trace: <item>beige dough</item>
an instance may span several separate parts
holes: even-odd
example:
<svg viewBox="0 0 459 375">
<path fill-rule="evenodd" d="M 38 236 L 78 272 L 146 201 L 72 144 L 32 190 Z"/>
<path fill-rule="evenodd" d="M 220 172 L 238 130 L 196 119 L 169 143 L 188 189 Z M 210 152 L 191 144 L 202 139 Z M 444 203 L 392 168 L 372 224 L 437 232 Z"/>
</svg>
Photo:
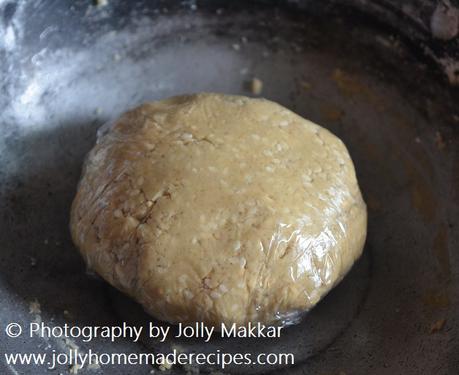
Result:
<svg viewBox="0 0 459 375">
<path fill-rule="evenodd" d="M 244 325 L 250 322 L 284 322 L 313 307 L 346 273 L 361 254 L 366 235 L 366 207 L 360 193 L 351 159 L 343 143 L 328 131 L 271 101 L 218 94 L 196 94 L 145 104 L 125 114 L 100 138 L 88 157 L 72 208 L 71 219 L 72 236 L 88 265 L 114 286 L 137 300 L 153 317 L 171 322 L 202 322 L 217 326 L 221 323 Z"/>
</svg>

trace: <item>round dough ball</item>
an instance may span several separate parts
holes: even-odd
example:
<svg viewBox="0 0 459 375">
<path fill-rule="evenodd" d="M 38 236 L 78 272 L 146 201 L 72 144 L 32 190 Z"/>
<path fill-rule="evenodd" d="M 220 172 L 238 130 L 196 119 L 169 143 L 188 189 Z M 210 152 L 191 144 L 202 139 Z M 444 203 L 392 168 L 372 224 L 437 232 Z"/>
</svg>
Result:
<svg viewBox="0 0 459 375">
<path fill-rule="evenodd" d="M 153 317 L 170 322 L 204 322 L 208 325 L 287 322 L 315 305 L 345 274 L 362 251 L 366 235 L 366 207 L 360 193 L 352 161 L 343 143 L 328 131 L 271 101 L 218 94 L 197 94 L 148 103 L 126 113 L 103 134 L 87 159 L 71 213 L 72 236 L 88 265 L 112 285 L 136 299 Z"/>
</svg>

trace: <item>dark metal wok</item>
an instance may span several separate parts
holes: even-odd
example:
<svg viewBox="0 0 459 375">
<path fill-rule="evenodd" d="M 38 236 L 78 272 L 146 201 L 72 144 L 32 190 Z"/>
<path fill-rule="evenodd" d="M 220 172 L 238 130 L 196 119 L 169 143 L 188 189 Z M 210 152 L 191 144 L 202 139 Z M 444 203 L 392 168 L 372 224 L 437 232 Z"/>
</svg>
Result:
<svg viewBox="0 0 459 375">
<path fill-rule="evenodd" d="M 247 84 L 254 76 L 264 81 L 263 95 L 326 127 L 344 140 L 355 162 L 360 184 L 369 208 L 369 233 L 364 255 L 348 275 L 298 326 L 287 328 L 279 340 L 214 340 L 207 344 L 197 340 L 171 340 L 162 344 L 144 338 L 140 344 L 121 339 L 113 343 L 99 338 L 89 343 L 73 340 L 82 350 L 102 352 L 159 352 L 178 345 L 185 351 L 268 352 L 294 352 L 295 366 L 229 366 L 224 373 L 245 374 L 268 373 L 335 375 L 380 374 L 459 374 L 459 40 L 455 34 L 454 3 L 421 0 L 277 1 L 112 1 L 98 6 L 88 1 L 0 1 L 0 355 L 0 374 L 48 374 L 45 366 L 7 365 L 3 353 L 65 351 L 74 343 L 36 337 L 8 338 L 3 330 L 11 321 L 23 324 L 39 319 L 50 324 L 96 325 L 143 324 L 150 319 L 139 306 L 87 272 L 70 239 L 68 228 L 69 211 L 84 156 L 93 145 L 98 126 L 141 102 L 182 93 L 208 91 L 251 95 Z M 127 374 L 149 374 L 152 366 L 105 366 L 80 373 Z M 171 373 L 186 373 L 186 369 L 175 365 Z M 68 366 L 61 366 L 52 373 L 68 373 Z M 213 369 L 201 368 L 202 374 Z"/>
</svg>

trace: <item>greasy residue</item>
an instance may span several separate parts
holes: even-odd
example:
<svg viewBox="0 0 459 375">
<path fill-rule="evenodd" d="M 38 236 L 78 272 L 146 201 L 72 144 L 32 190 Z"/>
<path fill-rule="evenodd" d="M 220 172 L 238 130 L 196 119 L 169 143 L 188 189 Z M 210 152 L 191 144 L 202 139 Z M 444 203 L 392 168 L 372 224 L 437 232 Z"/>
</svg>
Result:
<svg viewBox="0 0 459 375">
<path fill-rule="evenodd" d="M 425 295 L 424 294 L 422 299 L 424 304 L 425 305 L 432 308 L 439 308 L 437 309 L 445 308 L 449 307 L 450 302 L 448 294 L 446 290 L 430 290 L 432 291 L 428 291 Z"/>
<path fill-rule="evenodd" d="M 385 106 L 382 98 L 377 95 L 367 86 L 360 80 L 355 77 L 351 74 L 337 67 L 332 73 L 331 79 L 332 78 L 341 94 L 346 97 L 353 97 L 357 96 L 361 99 L 367 100 L 371 104 L 378 110 L 381 111 L 385 109 Z"/>
<path fill-rule="evenodd" d="M 442 224 L 438 230 L 435 236 L 433 244 L 433 252 L 440 268 L 440 274 L 441 278 L 445 280 L 449 280 L 451 275 L 450 262 L 448 247 L 448 229 L 446 224 Z"/>
<path fill-rule="evenodd" d="M 403 161 L 406 173 L 411 186 L 411 201 L 414 208 L 426 222 L 431 222 L 435 219 L 437 210 L 437 201 L 432 187 L 427 179 L 420 173 L 416 164 L 406 157 Z"/>
</svg>

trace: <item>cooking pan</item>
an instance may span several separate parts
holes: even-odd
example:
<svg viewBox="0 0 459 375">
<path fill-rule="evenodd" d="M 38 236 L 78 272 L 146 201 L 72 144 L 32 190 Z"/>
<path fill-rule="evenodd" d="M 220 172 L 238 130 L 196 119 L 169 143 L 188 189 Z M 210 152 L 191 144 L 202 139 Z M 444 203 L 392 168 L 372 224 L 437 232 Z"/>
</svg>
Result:
<svg viewBox="0 0 459 375">
<path fill-rule="evenodd" d="M 108 353 L 160 353 L 179 347 L 186 352 L 294 353 L 295 364 L 229 366 L 225 368 L 172 366 L 170 374 L 221 372 L 235 374 L 459 374 L 459 73 L 458 4 L 447 1 L 408 0 L 290 1 L 82 1 L 0 1 L 0 355 L 0 374 L 48 374 L 47 366 L 7 364 L 4 353 L 58 353 L 78 346 L 81 350 Z M 126 322 L 133 325 L 152 321 L 142 308 L 87 271 L 70 238 L 68 227 L 69 210 L 85 155 L 93 145 L 98 127 L 140 103 L 179 94 L 202 91 L 252 95 L 251 82 L 256 78 L 264 84 L 261 94 L 328 128 L 345 142 L 355 163 L 360 185 L 369 209 L 368 237 L 363 255 L 343 281 L 297 325 L 284 329 L 280 339 L 214 339 L 209 342 L 171 338 L 163 343 L 143 336 L 139 342 L 120 339 L 112 342 L 99 338 L 89 342 L 23 335 L 12 339 L 4 330 L 12 321 L 23 326 L 35 321 L 51 325 L 116 326 Z M 124 366 L 105 365 L 79 371 L 83 373 L 118 374 L 147 374 L 158 369 L 149 365 Z M 76 370 L 64 364 L 50 373 L 65 373 Z"/>
</svg>

